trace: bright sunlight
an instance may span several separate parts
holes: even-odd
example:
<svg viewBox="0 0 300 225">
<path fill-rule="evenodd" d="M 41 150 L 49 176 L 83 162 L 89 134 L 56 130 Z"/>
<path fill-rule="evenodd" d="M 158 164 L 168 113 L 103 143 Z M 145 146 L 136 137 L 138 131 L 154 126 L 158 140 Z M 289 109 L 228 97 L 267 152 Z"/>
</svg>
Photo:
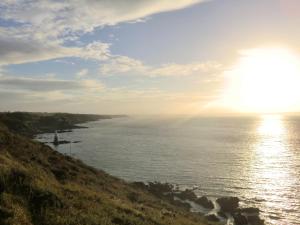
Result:
<svg viewBox="0 0 300 225">
<path fill-rule="evenodd" d="M 260 48 L 241 52 L 242 56 L 233 70 L 230 71 L 230 84 L 226 93 L 226 101 L 236 109 L 240 111 L 246 112 L 269 113 L 288 112 L 296 110 L 299 106 L 300 94 L 299 88 L 300 80 L 300 58 L 290 50 L 283 48 Z"/>
</svg>

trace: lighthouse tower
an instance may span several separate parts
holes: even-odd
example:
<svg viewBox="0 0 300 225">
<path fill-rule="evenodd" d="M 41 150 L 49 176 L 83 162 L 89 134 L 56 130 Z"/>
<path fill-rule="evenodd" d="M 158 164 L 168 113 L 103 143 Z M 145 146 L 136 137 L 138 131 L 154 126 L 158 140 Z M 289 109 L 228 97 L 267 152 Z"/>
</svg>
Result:
<svg viewBox="0 0 300 225">
<path fill-rule="evenodd" d="M 53 144 L 56 145 L 60 144 L 59 143 L 58 134 L 56 130 L 55 132 Z"/>
</svg>

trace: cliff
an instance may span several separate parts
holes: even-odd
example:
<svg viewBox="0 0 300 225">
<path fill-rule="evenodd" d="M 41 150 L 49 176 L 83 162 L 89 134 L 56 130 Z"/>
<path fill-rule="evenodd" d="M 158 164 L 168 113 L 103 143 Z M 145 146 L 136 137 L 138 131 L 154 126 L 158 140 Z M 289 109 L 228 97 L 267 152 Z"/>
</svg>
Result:
<svg viewBox="0 0 300 225">
<path fill-rule="evenodd" d="M 162 200 L 145 189 L 129 183 L 88 166 L 76 159 L 61 154 L 45 145 L 18 134 L 23 134 L 30 125 L 26 128 L 25 120 L 20 120 L 21 132 L 14 128 L 8 128 L 7 123 L 0 118 L 0 224 L 19 225 L 108 225 L 112 224 L 121 225 L 180 225 L 200 225 L 209 224 L 200 215 L 191 213 L 184 207 Z M 33 129 L 40 130 L 39 126 Z"/>
</svg>

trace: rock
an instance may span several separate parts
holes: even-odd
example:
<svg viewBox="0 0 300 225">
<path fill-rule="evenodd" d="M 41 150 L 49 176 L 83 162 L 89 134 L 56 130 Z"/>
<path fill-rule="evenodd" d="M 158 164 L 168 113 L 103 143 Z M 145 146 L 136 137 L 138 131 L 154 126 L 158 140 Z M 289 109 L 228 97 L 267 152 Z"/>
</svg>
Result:
<svg viewBox="0 0 300 225">
<path fill-rule="evenodd" d="M 183 200 L 188 200 L 196 202 L 197 198 L 196 194 L 191 190 L 187 189 L 186 190 L 181 192 L 175 195 L 178 197 Z"/>
<path fill-rule="evenodd" d="M 219 216 L 226 219 L 228 218 L 226 214 L 225 213 L 220 211 L 219 213 L 218 211 L 218 216 Z"/>
<path fill-rule="evenodd" d="M 229 212 L 232 213 L 237 210 L 237 209 L 239 205 L 239 199 L 236 197 L 221 197 L 223 198 L 218 198 L 216 201 L 219 205 L 221 209 L 221 211 L 225 212 Z"/>
<path fill-rule="evenodd" d="M 145 183 L 141 182 L 133 182 L 132 185 L 137 188 L 144 189 L 148 188 L 147 187 L 147 185 Z"/>
<path fill-rule="evenodd" d="M 248 222 L 247 218 L 240 213 L 235 213 L 233 216 L 234 220 L 234 224 L 237 225 L 247 225 L 248 223 Z"/>
<path fill-rule="evenodd" d="M 70 141 L 62 140 L 61 141 L 53 142 L 49 142 L 55 145 L 67 144 L 72 143 Z"/>
<path fill-rule="evenodd" d="M 254 225 L 264 225 L 264 220 L 263 220 L 257 215 L 253 215 L 255 216 L 247 216 L 247 221 L 248 219 L 249 224 Z"/>
<path fill-rule="evenodd" d="M 259 208 L 251 207 L 247 207 L 249 208 L 241 208 L 240 211 L 241 213 L 252 214 L 259 214 L 260 211 Z"/>
<path fill-rule="evenodd" d="M 147 185 L 147 188 L 149 192 L 157 196 L 162 196 L 168 193 L 172 193 L 173 189 L 174 189 L 172 184 L 166 183 L 153 182 L 149 182 Z"/>
<path fill-rule="evenodd" d="M 209 209 L 213 209 L 214 207 L 213 203 L 205 196 L 202 196 L 204 197 L 197 198 L 195 202 L 200 205 L 204 207 L 205 208 Z"/>
<path fill-rule="evenodd" d="M 204 217 L 209 221 L 215 222 L 219 222 L 220 221 L 218 217 L 214 214 L 211 214 Z"/>
<path fill-rule="evenodd" d="M 70 129 L 66 129 L 68 130 L 58 130 L 57 133 L 61 133 L 72 132 L 72 130 Z"/>
</svg>

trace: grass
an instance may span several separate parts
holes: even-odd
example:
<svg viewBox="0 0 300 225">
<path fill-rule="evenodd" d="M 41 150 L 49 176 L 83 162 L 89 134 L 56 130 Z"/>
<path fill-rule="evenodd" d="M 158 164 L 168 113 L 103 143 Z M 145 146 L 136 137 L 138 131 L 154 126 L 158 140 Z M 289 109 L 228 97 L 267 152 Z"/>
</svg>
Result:
<svg viewBox="0 0 300 225">
<path fill-rule="evenodd" d="M 167 201 L 161 199 L 143 189 L 88 166 L 78 160 L 59 153 L 47 146 L 9 131 L 5 127 L 0 125 L 0 224 L 7 225 L 94 225 L 165 225 L 200 225 L 213 224 L 204 220 L 202 216 L 188 211 L 183 207 L 176 206 Z"/>
</svg>

